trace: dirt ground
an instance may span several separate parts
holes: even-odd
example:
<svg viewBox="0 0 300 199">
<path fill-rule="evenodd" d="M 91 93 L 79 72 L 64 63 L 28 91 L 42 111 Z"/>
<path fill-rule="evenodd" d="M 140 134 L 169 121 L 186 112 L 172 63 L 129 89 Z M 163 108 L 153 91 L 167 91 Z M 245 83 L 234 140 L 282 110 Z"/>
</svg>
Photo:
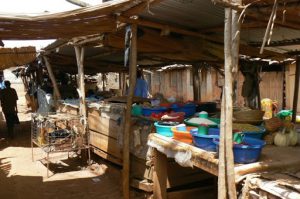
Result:
<svg viewBox="0 0 300 199">
<path fill-rule="evenodd" d="M 0 199 L 23 199 L 31 198 L 45 199 L 52 198 L 50 199 L 70 198 L 74 199 L 81 198 L 115 199 L 122 198 L 121 189 L 121 169 L 102 160 L 96 157 L 93 158 L 94 162 L 93 166 L 87 167 L 86 163 L 76 156 L 76 154 L 71 154 L 71 158 L 68 159 L 67 154 L 63 153 L 51 155 L 50 173 L 50 177 L 47 179 L 47 169 L 43 160 L 46 154 L 40 149 L 36 147 L 33 149 L 34 161 L 32 161 L 32 152 L 30 138 L 30 115 L 25 104 L 24 91 L 21 85 L 11 85 L 17 90 L 19 97 L 18 105 L 21 124 L 17 126 L 14 140 L 0 140 Z M 5 131 L 5 124 L 3 120 L 0 120 L 0 139 Z"/>
</svg>

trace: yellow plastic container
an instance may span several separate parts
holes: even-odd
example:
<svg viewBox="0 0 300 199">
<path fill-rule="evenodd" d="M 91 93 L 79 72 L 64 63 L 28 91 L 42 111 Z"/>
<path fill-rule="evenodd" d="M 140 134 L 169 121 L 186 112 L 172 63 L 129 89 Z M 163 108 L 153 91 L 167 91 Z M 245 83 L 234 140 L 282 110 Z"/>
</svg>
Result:
<svg viewBox="0 0 300 199">
<path fill-rule="evenodd" d="M 265 111 L 265 113 L 263 117 L 263 119 L 269 119 L 273 117 L 273 109 L 272 111 L 273 105 L 273 101 L 271 99 L 265 98 L 261 100 L 261 107 L 262 111 Z"/>
</svg>

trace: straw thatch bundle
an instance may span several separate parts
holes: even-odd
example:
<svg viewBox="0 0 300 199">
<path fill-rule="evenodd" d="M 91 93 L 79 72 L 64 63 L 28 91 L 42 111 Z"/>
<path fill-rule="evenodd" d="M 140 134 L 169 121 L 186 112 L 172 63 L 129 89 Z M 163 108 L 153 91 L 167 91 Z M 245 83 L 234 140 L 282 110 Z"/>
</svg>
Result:
<svg viewBox="0 0 300 199">
<path fill-rule="evenodd" d="M 8 68 L 13 67 L 24 65 L 29 63 L 35 60 L 36 58 L 36 51 L 35 47 L 29 46 L 30 47 L 12 48 L 0 48 L 0 70 L 3 70 Z"/>
</svg>

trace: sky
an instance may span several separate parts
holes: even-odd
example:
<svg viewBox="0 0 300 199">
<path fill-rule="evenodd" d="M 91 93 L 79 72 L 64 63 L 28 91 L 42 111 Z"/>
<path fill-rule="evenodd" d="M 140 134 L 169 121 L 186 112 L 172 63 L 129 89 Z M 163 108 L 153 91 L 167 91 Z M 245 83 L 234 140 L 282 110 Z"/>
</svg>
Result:
<svg viewBox="0 0 300 199">
<path fill-rule="evenodd" d="M 0 7 L 0 14 L 8 14 L 6 13 L 21 14 L 34 15 L 46 12 L 54 13 L 66 11 L 81 8 L 77 6 L 70 3 L 65 0 L 9 0 L 4 2 L 3 2 Z M 32 40 L 23 41 L 17 40 L 19 41 L 4 40 L 5 47 L 17 47 L 33 45 L 38 49 L 39 49 L 46 46 L 50 43 L 54 41 L 52 40 L 43 40 L 35 41 L 37 40 L 32 41 Z M 102 0 L 81 0 L 92 5 L 94 5 L 98 4 L 102 2 Z"/>
</svg>

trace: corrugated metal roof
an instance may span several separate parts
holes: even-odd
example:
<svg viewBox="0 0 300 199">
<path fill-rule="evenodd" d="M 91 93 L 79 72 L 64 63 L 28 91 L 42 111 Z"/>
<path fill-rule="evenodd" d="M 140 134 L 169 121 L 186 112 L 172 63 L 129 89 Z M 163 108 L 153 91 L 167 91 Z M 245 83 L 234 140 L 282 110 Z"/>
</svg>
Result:
<svg viewBox="0 0 300 199">
<path fill-rule="evenodd" d="M 222 25 L 224 20 L 224 8 L 214 5 L 210 0 L 165 0 L 151 7 L 149 10 L 147 9 L 138 16 L 155 21 L 158 21 L 178 26 L 194 29 L 200 29 Z"/>
<path fill-rule="evenodd" d="M 290 40 L 297 38 L 300 38 L 300 30 L 291 29 L 287 28 L 279 27 L 275 27 L 273 30 L 273 34 L 271 40 L 271 41 L 275 41 Z M 242 32 L 241 37 L 243 40 L 251 43 L 256 42 L 262 42 L 265 33 L 265 29 L 242 29 L 241 34 Z"/>
<path fill-rule="evenodd" d="M 270 46 L 266 45 L 266 49 L 276 52 L 281 53 L 286 53 L 296 51 L 300 51 L 300 45 L 298 45 L 300 42 L 300 30 L 291 29 L 287 28 L 277 27 L 273 29 L 273 34 L 271 38 Z M 242 29 L 241 39 L 247 42 L 248 44 L 256 46 L 260 46 L 263 40 L 264 35 L 265 33 L 265 29 L 252 29 L 248 30 L 246 29 Z"/>
</svg>

